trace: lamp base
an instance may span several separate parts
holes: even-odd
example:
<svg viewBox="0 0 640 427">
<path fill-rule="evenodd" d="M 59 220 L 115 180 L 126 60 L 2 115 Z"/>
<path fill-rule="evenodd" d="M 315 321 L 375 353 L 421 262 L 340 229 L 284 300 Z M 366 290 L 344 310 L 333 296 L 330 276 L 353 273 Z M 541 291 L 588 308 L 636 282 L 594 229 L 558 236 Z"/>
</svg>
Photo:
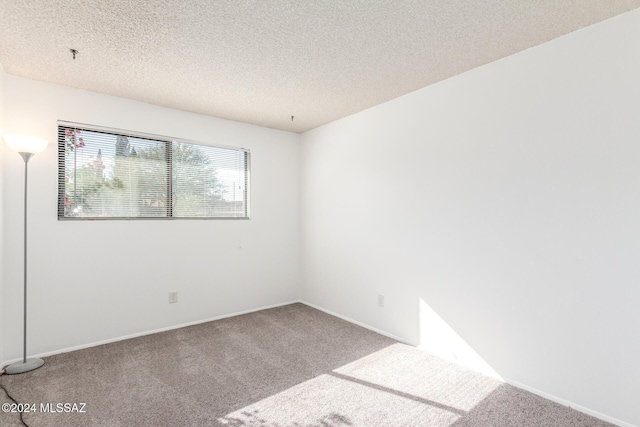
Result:
<svg viewBox="0 0 640 427">
<path fill-rule="evenodd" d="M 5 373 L 10 375 L 14 374 L 18 374 L 28 372 L 36 369 L 40 367 L 44 364 L 44 360 L 37 358 L 33 358 L 31 359 L 27 359 L 26 362 L 21 361 L 12 364 L 6 367 Z"/>
</svg>

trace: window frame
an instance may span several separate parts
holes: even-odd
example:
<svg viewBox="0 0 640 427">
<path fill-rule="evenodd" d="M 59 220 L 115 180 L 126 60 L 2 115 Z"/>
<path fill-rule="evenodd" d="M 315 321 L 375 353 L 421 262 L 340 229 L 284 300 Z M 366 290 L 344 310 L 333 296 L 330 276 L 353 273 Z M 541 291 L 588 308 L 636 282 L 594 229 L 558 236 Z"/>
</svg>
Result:
<svg viewBox="0 0 640 427">
<path fill-rule="evenodd" d="M 62 120 L 57 120 L 57 127 L 58 174 L 57 217 L 59 221 L 83 221 L 144 220 L 250 220 L 251 196 L 251 153 L 249 148 L 218 144 L 206 144 L 201 142 L 180 138 L 165 136 L 142 132 L 125 130 Z M 170 179 L 168 179 L 168 191 L 167 216 L 131 217 L 78 217 L 64 216 L 65 183 L 65 174 L 66 170 L 65 141 L 60 139 L 60 127 L 71 127 L 83 130 L 99 132 L 135 138 L 147 139 L 166 143 L 169 147 L 173 142 L 193 145 L 208 148 L 217 148 L 245 152 L 246 173 L 245 178 L 246 197 L 245 206 L 245 216 L 236 217 L 230 216 L 218 216 L 206 217 L 202 216 L 186 217 L 173 217 L 172 170 L 171 156 L 167 153 L 166 164 Z"/>
</svg>

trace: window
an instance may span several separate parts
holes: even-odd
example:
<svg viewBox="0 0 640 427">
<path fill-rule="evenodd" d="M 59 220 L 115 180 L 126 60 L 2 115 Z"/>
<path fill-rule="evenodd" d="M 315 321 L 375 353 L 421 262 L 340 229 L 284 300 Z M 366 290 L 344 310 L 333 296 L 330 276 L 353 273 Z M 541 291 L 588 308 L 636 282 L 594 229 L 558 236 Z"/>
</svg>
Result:
<svg viewBox="0 0 640 427">
<path fill-rule="evenodd" d="M 58 192 L 58 219 L 207 218 L 248 218 L 249 167 L 250 153 L 244 149 L 200 145 L 168 138 L 63 122 L 58 123 L 58 153 L 59 163 Z"/>
</svg>

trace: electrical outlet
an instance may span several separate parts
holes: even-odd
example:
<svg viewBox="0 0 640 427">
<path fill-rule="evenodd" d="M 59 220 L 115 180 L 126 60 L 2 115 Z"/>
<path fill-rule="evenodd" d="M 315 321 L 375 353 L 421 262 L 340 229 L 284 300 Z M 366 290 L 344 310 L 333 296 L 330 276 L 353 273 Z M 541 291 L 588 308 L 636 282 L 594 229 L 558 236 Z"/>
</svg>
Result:
<svg viewBox="0 0 640 427">
<path fill-rule="evenodd" d="M 384 307 L 384 299 L 385 299 L 384 295 L 380 294 L 378 294 L 377 297 L 377 305 L 380 307 Z"/>
<path fill-rule="evenodd" d="M 169 294 L 169 303 L 177 303 L 178 301 L 178 295 L 177 291 L 170 291 Z"/>
</svg>

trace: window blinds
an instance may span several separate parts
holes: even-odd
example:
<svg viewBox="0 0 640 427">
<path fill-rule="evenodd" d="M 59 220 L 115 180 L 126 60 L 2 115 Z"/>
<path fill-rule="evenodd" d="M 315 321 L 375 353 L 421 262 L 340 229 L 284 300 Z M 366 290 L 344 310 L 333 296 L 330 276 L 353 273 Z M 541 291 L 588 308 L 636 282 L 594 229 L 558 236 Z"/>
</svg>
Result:
<svg viewBox="0 0 640 427">
<path fill-rule="evenodd" d="M 58 128 L 59 182 L 58 193 L 58 219 L 159 218 L 248 218 L 249 166 L 249 151 L 242 149 L 200 145 L 166 138 L 71 124 L 60 122 Z"/>
</svg>

